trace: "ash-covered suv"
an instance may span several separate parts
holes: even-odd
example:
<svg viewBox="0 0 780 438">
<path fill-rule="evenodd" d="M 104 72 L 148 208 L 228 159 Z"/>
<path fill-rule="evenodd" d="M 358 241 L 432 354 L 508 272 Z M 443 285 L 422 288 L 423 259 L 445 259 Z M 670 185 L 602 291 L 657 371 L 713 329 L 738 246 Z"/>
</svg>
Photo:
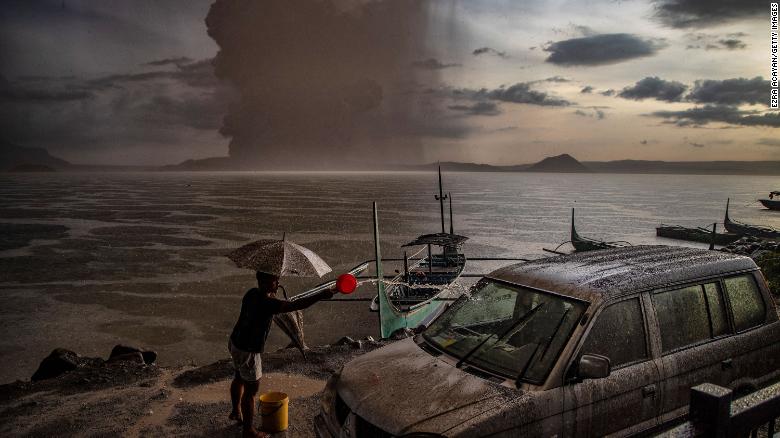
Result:
<svg viewBox="0 0 780 438">
<path fill-rule="evenodd" d="M 323 394 L 322 411 L 314 422 L 318 435 L 327 437 L 476 437 L 629 435 L 651 429 L 687 414 L 690 388 L 705 381 L 740 390 L 756 388 L 780 376 L 780 322 L 764 278 L 751 259 L 719 252 L 679 247 L 641 246 L 549 258 L 502 268 L 481 279 L 469 294 L 462 296 L 419 336 L 400 341 L 353 360 L 329 381 Z"/>
</svg>

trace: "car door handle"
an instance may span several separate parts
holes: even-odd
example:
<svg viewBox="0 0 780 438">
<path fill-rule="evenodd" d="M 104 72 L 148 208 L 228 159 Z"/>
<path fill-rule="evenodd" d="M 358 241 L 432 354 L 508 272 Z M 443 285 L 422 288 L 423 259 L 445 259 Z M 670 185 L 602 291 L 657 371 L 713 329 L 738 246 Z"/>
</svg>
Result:
<svg viewBox="0 0 780 438">
<path fill-rule="evenodd" d="M 732 359 L 730 358 L 725 360 L 724 360 L 721 362 L 721 366 L 722 370 L 732 369 L 733 365 L 732 364 Z"/>
<path fill-rule="evenodd" d="M 642 388 L 642 396 L 645 398 L 650 396 L 654 396 L 656 392 L 656 386 L 655 384 L 651 384 L 646 386 Z"/>
</svg>

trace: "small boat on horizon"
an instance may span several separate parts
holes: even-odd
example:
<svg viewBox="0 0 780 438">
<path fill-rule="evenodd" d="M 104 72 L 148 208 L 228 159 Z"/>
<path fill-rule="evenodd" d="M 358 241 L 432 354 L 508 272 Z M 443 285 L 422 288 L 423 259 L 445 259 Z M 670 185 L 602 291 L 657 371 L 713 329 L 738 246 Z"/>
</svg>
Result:
<svg viewBox="0 0 780 438">
<path fill-rule="evenodd" d="M 780 191 L 773 191 L 769 193 L 768 199 L 759 199 L 759 202 L 763 205 L 768 209 L 773 210 L 780 210 L 780 199 L 774 199 L 775 197 L 780 198 Z"/>
<path fill-rule="evenodd" d="M 775 239 L 780 238 L 780 231 L 777 230 L 771 227 L 759 225 L 747 224 L 731 220 L 729 216 L 729 207 L 730 199 L 727 200 L 726 210 L 724 220 L 724 226 L 729 232 L 745 236 L 749 236 Z"/>
</svg>

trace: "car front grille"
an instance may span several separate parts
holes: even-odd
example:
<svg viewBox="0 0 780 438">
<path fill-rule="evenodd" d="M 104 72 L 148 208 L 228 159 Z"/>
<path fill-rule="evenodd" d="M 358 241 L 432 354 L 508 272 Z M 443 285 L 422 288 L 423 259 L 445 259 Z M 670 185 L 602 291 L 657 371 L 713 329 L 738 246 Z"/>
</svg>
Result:
<svg viewBox="0 0 780 438">
<path fill-rule="evenodd" d="M 354 430 L 357 438 L 392 438 L 393 436 L 360 417 L 356 415 L 353 415 L 354 421 Z M 343 426 L 351 411 L 349 407 L 337 393 L 335 401 L 335 414 L 339 426 Z"/>
<path fill-rule="evenodd" d="M 356 436 L 360 438 L 390 438 L 393 436 L 370 423 L 358 416 L 355 416 L 355 426 Z"/>
</svg>

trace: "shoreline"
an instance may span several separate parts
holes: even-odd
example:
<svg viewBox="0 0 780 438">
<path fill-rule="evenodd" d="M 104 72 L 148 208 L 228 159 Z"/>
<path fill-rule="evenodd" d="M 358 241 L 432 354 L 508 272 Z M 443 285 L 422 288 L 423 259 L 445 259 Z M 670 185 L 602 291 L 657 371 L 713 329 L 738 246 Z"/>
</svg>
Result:
<svg viewBox="0 0 780 438">
<path fill-rule="evenodd" d="M 233 367 L 228 358 L 203 366 L 161 367 L 126 361 L 92 363 L 51 379 L 36 381 L 18 381 L 0 386 L 0 433 L 4 436 L 63 436 L 103 435 L 137 437 L 170 436 L 237 436 L 242 428 L 228 419 L 230 404 L 228 388 L 233 375 Z M 314 436 L 312 422 L 319 409 L 320 392 L 330 376 L 353 358 L 388 344 L 393 341 L 363 341 L 359 345 L 323 345 L 307 350 L 307 360 L 296 349 L 283 349 L 263 355 L 264 373 L 260 386 L 260 393 L 271 390 L 286 392 L 289 397 L 289 430 L 272 436 L 299 437 Z M 255 422 L 259 428 L 260 421 L 257 415 Z"/>
</svg>

